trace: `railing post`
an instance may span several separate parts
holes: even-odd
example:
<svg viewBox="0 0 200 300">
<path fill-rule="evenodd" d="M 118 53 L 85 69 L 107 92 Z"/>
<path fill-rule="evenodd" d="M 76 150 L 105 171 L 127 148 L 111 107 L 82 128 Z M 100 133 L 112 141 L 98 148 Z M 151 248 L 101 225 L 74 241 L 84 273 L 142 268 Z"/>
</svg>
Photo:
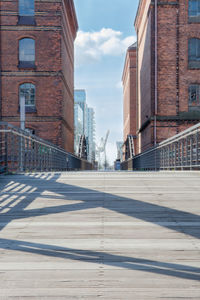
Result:
<svg viewBox="0 0 200 300">
<path fill-rule="evenodd" d="M 193 160 L 193 147 L 192 146 L 193 136 L 190 136 L 190 170 L 192 170 Z"/>
<path fill-rule="evenodd" d="M 180 142 L 179 140 L 177 144 L 178 146 L 178 157 L 177 164 L 179 168 L 180 165 Z"/>
<path fill-rule="evenodd" d="M 164 167 L 166 170 L 167 164 L 167 148 L 165 145 L 164 150 L 164 156 L 165 154 L 164 161 Z"/>
<path fill-rule="evenodd" d="M 186 138 L 186 167 L 188 167 L 188 138 Z"/>
<path fill-rule="evenodd" d="M 198 162 L 199 158 L 198 160 L 199 154 L 198 156 L 199 148 L 198 150 L 199 146 L 199 133 L 197 129 L 196 136 L 196 164 L 198 167 Z"/>
<path fill-rule="evenodd" d="M 184 141 L 182 138 L 181 143 L 182 150 L 181 157 L 181 168 L 183 171 L 184 165 Z"/>
<path fill-rule="evenodd" d="M 172 145 L 172 166 L 175 171 L 175 155 L 176 147 L 176 143 L 175 141 Z"/>
<path fill-rule="evenodd" d="M 170 153 L 171 147 L 172 146 L 168 145 L 168 168 L 170 171 Z"/>
<path fill-rule="evenodd" d="M 6 174 L 9 170 L 8 169 L 8 133 L 6 130 L 5 135 L 5 168 Z"/>
<path fill-rule="evenodd" d="M 19 151 L 18 149 L 19 153 L 19 168 L 22 173 L 23 171 L 23 138 L 21 134 L 19 137 L 19 149 L 18 147 Z"/>
<path fill-rule="evenodd" d="M 13 134 L 11 132 L 11 138 L 10 136 L 11 141 L 10 150 L 11 154 L 10 152 L 11 160 L 11 170 L 14 170 L 15 166 L 15 138 Z"/>
</svg>

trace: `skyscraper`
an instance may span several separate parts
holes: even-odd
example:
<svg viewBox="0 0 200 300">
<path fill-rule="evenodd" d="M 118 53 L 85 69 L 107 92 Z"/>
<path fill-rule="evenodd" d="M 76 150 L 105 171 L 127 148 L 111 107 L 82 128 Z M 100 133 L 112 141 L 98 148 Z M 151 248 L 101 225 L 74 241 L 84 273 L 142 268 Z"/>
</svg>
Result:
<svg viewBox="0 0 200 300">
<path fill-rule="evenodd" d="M 88 159 L 90 162 L 94 162 L 95 160 L 95 150 L 96 146 L 95 141 L 95 116 L 94 109 L 89 107 L 87 109 L 87 132 L 86 136 L 88 141 Z"/>
<path fill-rule="evenodd" d="M 95 123 L 94 112 L 93 108 L 88 107 L 86 101 L 86 94 L 85 90 L 81 89 L 79 89 L 74 91 L 75 110 L 78 105 L 82 110 L 83 114 L 83 125 L 82 123 L 83 131 L 83 135 L 85 136 L 87 145 L 88 160 L 92 162 L 93 161 L 95 160 L 95 146 L 96 148 L 95 141 Z M 75 130 L 76 134 L 75 139 L 75 147 L 77 150 L 77 144 L 79 144 L 80 135 L 77 132 L 76 125 L 75 126 Z M 77 121 L 77 115 L 74 124 L 77 124 L 78 120 Z"/>
<path fill-rule="evenodd" d="M 74 151 L 77 156 L 79 153 L 79 145 L 81 137 L 82 136 L 84 135 L 83 121 L 84 117 L 83 111 L 80 105 L 76 103 L 75 102 L 74 109 Z"/>
<path fill-rule="evenodd" d="M 86 91 L 82 89 L 76 89 L 74 92 L 74 103 L 79 105 L 81 108 L 83 112 L 83 127 L 84 135 L 86 135 L 86 131 L 87 125 L 86 127 L 87 117 L 87 112 L 86 95 Z"/>
</svg>

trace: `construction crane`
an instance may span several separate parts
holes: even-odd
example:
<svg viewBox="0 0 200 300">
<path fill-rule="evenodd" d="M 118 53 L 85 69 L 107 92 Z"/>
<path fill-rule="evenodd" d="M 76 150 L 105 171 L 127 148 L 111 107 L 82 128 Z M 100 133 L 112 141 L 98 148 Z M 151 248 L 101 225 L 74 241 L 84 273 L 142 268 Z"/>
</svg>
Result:
<svg viewBox="0 0 200 300">
<path fill-rule="evenodd" d="M 106 146 L 108 139 L 108 137 L 110 133 L 109 129 L 106 134 L 105 140 L 103 137 L 101 138 L 99 146 L 97 146 L 96 153 L 97 153 L 99 169 L 103 167 L 103 165 L 106 169 Z"/>
</svg>

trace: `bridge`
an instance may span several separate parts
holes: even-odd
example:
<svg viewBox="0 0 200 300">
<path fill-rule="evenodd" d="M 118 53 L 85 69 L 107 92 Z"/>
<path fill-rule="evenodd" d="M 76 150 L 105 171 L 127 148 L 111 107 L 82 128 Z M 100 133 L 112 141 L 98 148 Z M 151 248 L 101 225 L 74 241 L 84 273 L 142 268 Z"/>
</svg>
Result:
<svg viewBox="0 0 200 300">
<path fill-rule="evenodd" d="M 103 299 L 111 300 L 180 299 L 200 299 L 200 171 L 163 171 L 159 172 L 50 172 L 25 173 L 20 175 L 0 175 L 0 299 L 71 299 L 84 299 L 88 300 Z"/>
</svg>

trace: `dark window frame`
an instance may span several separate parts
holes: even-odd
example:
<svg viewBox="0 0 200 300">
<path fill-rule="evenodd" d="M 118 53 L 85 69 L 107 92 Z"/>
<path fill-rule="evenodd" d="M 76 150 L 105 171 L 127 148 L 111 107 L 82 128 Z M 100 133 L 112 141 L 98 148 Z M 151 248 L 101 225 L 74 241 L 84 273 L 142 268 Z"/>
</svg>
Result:
<svg viewBox="0 0 200 300">
<path fill-rule="evenodd" d="M 200 83 L 193 83 L 192 85 L 191 83 L 188 89 L 188 103 L 189 111 L 196 111 L 196 110 L 200 111 Z"/>
<path fill-rule="evenodd" d="M 36 108 L 36 85 L 32 82 L 24 82 L 19 85 L 19 110 L 20 108 L 20 99 L 22 91 L 22 88 L 27 89 L 28 89 L 28 87 L 24 87 L 22 86 L 29 85 L 30 85 L 29 89 L 35 88 L 34 89 L 34 100 L 33 104 L 26 104 L 26 102 L 25 103 L 25 109 L 26 113 L 33 113 L 37 111 Z M 30 94 L 29 97 L 31 97 Z M 26 101 L 26 99 L 24 100 Z"/>
<path fill-rule="evenodd" d="M 22 5 L 21 1 L 23 1 L 23 0 L 18 0 L 18 25 L 28 25 L 32 26 L 36 25 L 35 18 L 35 0 L 24 0 L 32 2 L 32 6 L 31 4 L 29 10 L 27 13 L 23 11 Z"/>
<path fill-rule="evenodd" d="M 200 38 L 193 37 L 188 40 L 188 65 L 189 69 L 200 69 Z"/>
<path fill-rule="evenodd" d="M 18 0 L 18 6 L 19 16 L 35 16 L 35 0 Z M 29 4 L 28 6 L 30 7 L 26 10 L 28 11 L 25 11 L 25 7 L 23 10 L 23 6 L 22 2 L 30 3 Z"/>
<path fill-rule="evenodd" d="M 188 3 L 188 17 L 189 23 L 200 23 L 200 0 L 189 0 Z M 193 6 L 195 2 L 197 6 L 196 9 L 192 8 L 192 4 Z"/>
<path fill-rule="evenodd" d="M 30 37 L 25 37 L 21 38 L 18 42 L 18 58 L 19 62 L 18 67 L 20 69 L 36 69 L 35 61 L 36 59 L 36 43 L 34 38 Z M 21 51 L 23 51 L 23 49 L 21 43 L 21 42 L 25 40 L 29 40 L 34 41 L 34 55 L 33 53 L 34 57 L 34 60 L 30 60 L 26 59 L 28 60 L 21 59 Z M 26 55 L 30 55 L 32 54 L 28 54 Z"/>
</svg>

